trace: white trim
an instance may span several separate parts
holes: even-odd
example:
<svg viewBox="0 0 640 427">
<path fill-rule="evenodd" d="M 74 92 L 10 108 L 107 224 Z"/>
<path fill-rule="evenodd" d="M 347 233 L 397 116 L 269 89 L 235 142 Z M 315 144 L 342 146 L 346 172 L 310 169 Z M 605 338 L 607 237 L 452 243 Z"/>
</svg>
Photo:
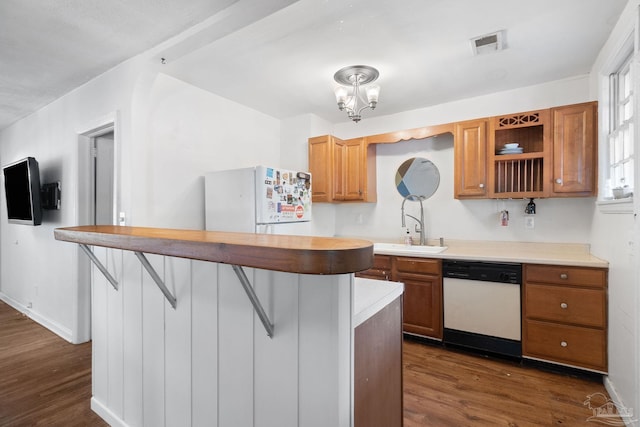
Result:
<svg viewBox="0 0 640 427">
<path fill-rule="evenodd" d="M 21 303 L 5 294 L 0 291 L 0 299 L 12 307 L 25 315 L 37 323 L 41 325 L 72 344 L 77 344 L 73 338 L 74 336 L 71 330 L 62 326 L 56 322 L 51 320 L 44 316 L 38 313 L 33 311 Z"/>
<path fill-rule="evenodd" d="M 106 422 L 112 427 L 130 427 L 125 422 L 94 397 L 92 397 L 90 403 L 91 401 L 91 409 Z"/>
<path fill-rule="evenodd" d="M 629 197 L 624 199 L 600 200 L 596 202 L 600 212 L 606 214 L 634 214 L 634 202 L 633 197 Z"/>
<path fill-rule="evenodd" d="M 608 376 L 604 376 L 603 381 L 604 385 L 611 399 L 616 405 L 616 406 L 621 408 L 626 407 L 621 397 L 615 388 L 612 381 L 610 380 Z M 636 418 L 632 419 L 628 419 L 622 418 L 622 420 L 625 424 L 625 426 L 629 427 L 633 427 L 635 424 Z"/>
<path fill-rule="evenodd" d="M 117 110 L 107 114 L 103 116 L 90 121 L 80 126 L 76 130 L 76 134 L 83 135 L 89 137 L 93 137 L 101 135 L 108 132 L 111 128 L 112 130 L 114 125 L 119 119 L 119 111 Z"/>
</svg>

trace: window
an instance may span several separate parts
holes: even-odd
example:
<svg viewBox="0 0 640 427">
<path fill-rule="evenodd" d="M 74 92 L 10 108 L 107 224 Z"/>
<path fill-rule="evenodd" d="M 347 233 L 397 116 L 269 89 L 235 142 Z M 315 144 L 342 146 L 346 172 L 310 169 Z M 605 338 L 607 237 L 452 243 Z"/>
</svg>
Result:
<svg viewBox="0 0 640 427">
<path fill-rule="evenodd" d="M 607 150 L 607 164 L 608 168 L 603 195 L 605 199 L 621 199 L 629 197 L 633 193 L 634 187 L 634 103 L 632 53 L 630 53 L 618 68 L 618 69 L 609 76 L 609 101 L 610 108 L 609 115 L 608 132 L 606 136 Z"/>
</svg>

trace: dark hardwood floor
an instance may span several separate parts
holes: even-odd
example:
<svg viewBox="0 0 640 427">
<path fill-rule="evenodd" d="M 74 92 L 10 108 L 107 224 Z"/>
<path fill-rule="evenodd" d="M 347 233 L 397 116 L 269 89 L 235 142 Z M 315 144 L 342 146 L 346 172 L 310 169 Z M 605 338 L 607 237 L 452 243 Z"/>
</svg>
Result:
<svg viewBox="0 0 640 427">
<path fill-rule="evenodd" d="M 589 422 L 588 418 L 594 415 L 593 410 L 584 404 L 590 394 L 604 393 L 595 397 L 593 404 L 601 404 L 608 395 L 599 377 L 562 374 L 523 365 L 516 361 L 487 357 L 467 352 L 425 344 L 405 339 L 404 346 L 404 427 L 435 426 L 441 427 L 496 426 L 522 427 L 529 426 L 576 426 L 603 425 L 603 419 L 595 419 Z"/>
<path fill-rule="evenodd" d="M 91 343 L 75 345 L 69 343 L 7 305 L 0 301 L 0 426 L 22 427 L 33 426 L 61 427 L 100 426 L 107 426 L 90 408 L 91 388 Z"/>
<path fill-rule="evenodd" d="M 586 421 L 594 413 L 583 403 L 589 395 L 597 392 L 606 393 L 602 383 L 598 381 L 553 373 L 521 365 L 515 362 L 469 354 L 405 339 L 404 348 L 404 427 L 430 426 L 441 427 L 488 426 L 584 426 L 598 424 Z M 22 427 L 33 426 L 62 427 L 89 426 L 107 426 L 90 408 L 91 386 L 91 343 L 72 345 L 0 301 L 0 426 Z"/>
</svg>

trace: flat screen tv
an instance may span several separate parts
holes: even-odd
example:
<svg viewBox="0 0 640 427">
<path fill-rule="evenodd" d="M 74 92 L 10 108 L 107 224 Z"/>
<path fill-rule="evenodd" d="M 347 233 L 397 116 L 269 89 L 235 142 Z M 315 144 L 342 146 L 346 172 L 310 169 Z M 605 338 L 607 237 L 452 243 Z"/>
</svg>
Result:
<svg viewBox="0 0 640 427">
<path fill-rule="evenodd" d="M 3 167 L 6 201 L 9 223 L 32 225 L 40 225 L 42 222 L 42 210 L 40 200 L 40 187 L 39 168 L 36 159 L 32 157 L 28 157 Z"/>
</svg>

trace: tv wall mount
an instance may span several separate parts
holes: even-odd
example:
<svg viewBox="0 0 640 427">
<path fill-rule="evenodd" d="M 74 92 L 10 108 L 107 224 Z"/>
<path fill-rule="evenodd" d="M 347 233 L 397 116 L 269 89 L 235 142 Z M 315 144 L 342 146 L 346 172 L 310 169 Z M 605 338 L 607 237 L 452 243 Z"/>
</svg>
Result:
<svg viewBox="0 0 640 427">
<path fill-rule="evenodd" d="M 51 210 L 59 210 L 61 206 L 61 188 L 59 180 L 58 182 L 46 183 L 41 186 L 40 196 L 42 209 Z"/>
</svg>

